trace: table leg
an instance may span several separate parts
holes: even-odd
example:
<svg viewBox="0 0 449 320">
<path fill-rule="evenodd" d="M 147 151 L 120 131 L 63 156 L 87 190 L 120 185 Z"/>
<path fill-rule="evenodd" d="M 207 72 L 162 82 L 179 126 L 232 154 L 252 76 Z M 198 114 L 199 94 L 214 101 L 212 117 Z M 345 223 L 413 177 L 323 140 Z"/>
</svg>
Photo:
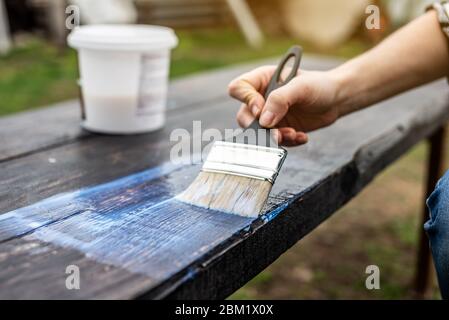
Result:
<svg viewBox="0 0 449 320">
<path fill-rule="evenodd" d="M 423 224 L 428 220 L 428 209 L 424 202 L 422 213 L 421 222 L 418 227 L 420 236 L 419 243 L 415 278 L 414 289 L 418 297 L 424 298 L 429 288 L 431 269 L 431 257 L 428 238 L 423 228 Z M 444 150 L 445 144 L 446 128 L 442 127 L 435 132 L 428 140 L 430 149 L 428 154 L 427 171 L 427 179 L 425 193 L 425 200 L 429 197 L 433 190 L 438 180 L 444 174 Z"/>
</svg>

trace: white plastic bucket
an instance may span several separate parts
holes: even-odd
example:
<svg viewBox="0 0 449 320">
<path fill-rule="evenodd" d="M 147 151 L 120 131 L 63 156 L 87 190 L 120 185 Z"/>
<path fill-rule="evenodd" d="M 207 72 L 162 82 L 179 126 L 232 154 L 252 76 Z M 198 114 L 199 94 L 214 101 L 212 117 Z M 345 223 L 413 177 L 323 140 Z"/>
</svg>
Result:
<svg viewBox="0 0 449 320">
<path fill-rule="evenodd" d="M 172 29 L 158 26 L 138 25 L 91 25 L 76 28 L 68 37 L 68 42 L 70 46 L 78 50 L 78 54 L 83 113 L 82 126 L 88 130 L 105 133 L 118 134 L 128 134 L 154 131 L 164 126 L 165 120 L 170 54 L 170 50 L 177 45 L 177 38 Z"/>
</svg>

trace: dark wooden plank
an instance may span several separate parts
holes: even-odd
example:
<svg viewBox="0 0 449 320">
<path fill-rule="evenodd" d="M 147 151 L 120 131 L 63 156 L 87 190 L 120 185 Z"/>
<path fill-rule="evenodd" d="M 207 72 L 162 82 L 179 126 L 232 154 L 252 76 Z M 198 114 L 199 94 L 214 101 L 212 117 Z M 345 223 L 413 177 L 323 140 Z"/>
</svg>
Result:
<svg viewBox="0 0 449 320">
<path fill-rule="evenodd" d="M 48 202 L 1 216 L 0 233 L 4 242 L 0 245 L 0 280 L 2 297 L 20 297 L 22 293 L 30 297 L 73 297 L 72 291 L 67 290 L 53 273 L 69 264 L 81 264 L 86 273 L 93 275 L 104 266 L 112 267 L 119 277 L 104 275 L 99 281 L 92 277 L 76 297 L 132 297 L 155 298 L 167 297 L 210 298 L 225 297 L 254 276 L 356 194 L 381 170 L 417 142 L 447 121 L 449 114 L 447 84 L 442 81 L 395 98 L 372 108 L 347 117 L 328 128 L 314 132 L 308 145 L 292 149 L 273 189 L 265 216 L 253 220 L 181 205 L 171 198 L 187 186 L 197 173 L 199 166 L 189 166 L 143 179 L 141 184 L 129 184 L 128 190 L 101 194 L 105 198 L 76 198 L 77 210 L 67 213 L 57 209 L 46 212 Z M 192 119 L 204 119 L 204 127 L 231 127 L 237 105 L 227 100 L 212 106 L 205 105 L 171 118 L 166 129 L 156 134 L 122 138 L 100 136 L 5 162 L 0 169 L 0 189 L 2 212 L 14 209 L 58 193 L 106 181 L 167 162 L 169 158 L 168 134 L 172 128 L 190 127 Z M 122 209 L 101 211 L 94 200 L 114 203 L 119 194 L 124 197 Z M 54 255 L 42 260 L 39 249 L 50 245 L 57 250 Z M 21 248 L 20 268 L 14 269 L 16 248 Z M 49 155 L 57 159 L 58 167 L 48 165 Z M 26 280 L 33 276 L 33 288 Z M 47 221 L 41 221 L 42 212 L 46 214 Z M 35 262 L 39 267 L 38 271 L 33 267 Z"/>
<path fill-rule="evenodd" d="M 212 120 L 204 124 L 203 128 L 226 126 L 230 127 L 235 126 L 233 115 L 226 118 L 216 118 L 217 110 L 230 114 L 236 112 L 237 108 L 234 102 L 227 101 L 188 112 L 175 115 L 169 118 L 167 125 L 163 130 L 150 134 L 131 136 L 113 136 L 99 135 L 92 139 L 81 140 L 54 148 L 2 163 L 0 170 L 0 212 L 4 212 L 30 204 L 58 193 L 76 189 L 104 182 L 159 165 L 169 161 L 170 149 L 176 142 L 170 142 L 170 135 L 173 130 L 180 129 L 192 130 L 192 121 L 200 119 L 204 116 Z"/>
<path fill-rule="evenodd" d="M 69 142 L 84 135 L 79 125 L 80 113 L 80 108 L 77 101 L 68 101 L 50 107 L 12 115 L 0 117 L 0 162 L 23 155 L 26 155 L 37 150 L 54 146 Z"/>
<path fill-rule="evenodd" d="M 42 299 L 50 297 L 57 299 L 76 299 L 89 298 L 104 299 L 133 298 L 137 292 L 145 292 L 151 280 L 147 276 L 139 275 L 111 265 L 99 264 L 95 261 L 88 258 L 82 253 L 76 250 L 64 249 L 57 246 L 39 241 L 30 237 L 26 237 L 3 244 L 0 249 L 0 260 L 2 264 L 2 270 L 0 270 L 0 298 L 17 299 Z M 68 265 L 77 265 L 80 269 L 80 290 L 68 290 L 65 284 L 67 275 L 66 270 Z M 28 290 L 23 290 L 23 285 L 27 283 Z M 48 280 L 48 284 L 42 282 L 43 277 Z M 108 279 L 116 279 L 111 284 Z M 34 259 L 30 260 L 30 255 L 33 255 Z M 49 292 L 54 292 L 50 296 Z"/>
<path fill-rule="evenodd" d="M 0 118 L 0 162 L 26 155 L 39 150 L 53 147 L 73 142 L 81 138 L 97 138 L 79 128 L 80 110 L 78 102 L 74 100 L 57 104 L 51 107 L 17 114 Z M 228 82 L 234 77 L 261 64 L 276 63 L 274 59 L 270 59 L 219 70 L 202 73 L 170 82 L 168 101 L 169 116 L 179 111 L 173 111 L 182 108 L 189 108 L 200 107 L 204 104 L 211 105 L 227 97 L 226 87 Z M 321 59 L 314 57 L 309 57 L 304 64 L 309 69 L 326 69 L 339 63 L 332 59 Z"/>
</svg>

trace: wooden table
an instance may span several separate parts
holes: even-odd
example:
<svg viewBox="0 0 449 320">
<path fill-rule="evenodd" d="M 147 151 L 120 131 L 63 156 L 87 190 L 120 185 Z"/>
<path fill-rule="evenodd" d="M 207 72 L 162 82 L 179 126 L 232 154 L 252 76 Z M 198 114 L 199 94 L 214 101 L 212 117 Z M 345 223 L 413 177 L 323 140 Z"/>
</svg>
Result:
<svg viewBox="0 0 449 320">
<path fill-rule="evenodd" d="M 173 197 L 188 186 L 200 169 L 200 165 L 174 165 L 170 163 L 170 149 L 177 142 L 169 141 L 170 133 L 178 127 L 192 131 L 192 120 L 202 120 L 202 128 L 234 128 L 237 103 L 226 96 L 226 85 L 231 78 L 267 61 L 197 75 L 174 81 L 170 86 L 168 120 L 165 129 L 150 134 L 131 136 L 113 136 L 90 134 L 79 129 L 79 107 L 75 100 L 51 107 L 0 118 L 0 280 L 0 298 L 224 298 L 243 285 L 352 198 L 384 168 L 422 139 L 433 136 L 433 154 L 429 183 L 433 184 L 441 169 L 440 154 L 443 132 L 442 127 L 449 118 L 448 91 L 445 81 L 439 81 L 394 98 L 364 111 L 345 117 L 332 126 L 312 133 L 308 145 L 290 149 L 286 162 L 269 199 L 266 214 L 255 220 L 179 204 Z M 334 60 L 307 56 L 304 60 L 305 69 L 327 69 L 340 63 Z M 428 264 L 427 244 L 423 237 L 418 281 L 425 289 Z M 80 268 L 80 289 L 68 290 L 66 284 L 68 265 Z"/>
</svg>

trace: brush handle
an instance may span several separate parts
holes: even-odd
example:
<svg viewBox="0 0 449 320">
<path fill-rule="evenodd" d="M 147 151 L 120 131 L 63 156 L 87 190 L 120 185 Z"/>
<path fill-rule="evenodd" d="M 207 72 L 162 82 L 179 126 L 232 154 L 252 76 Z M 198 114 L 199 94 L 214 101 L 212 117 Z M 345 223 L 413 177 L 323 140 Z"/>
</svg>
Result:
<svg viewBox="0 0 449 320">
<path fill-rule="evenodd" d="M 299 46 L 292 46 L 287 52 L 279 63 L 268 85 L 264 96 L 266 101 L 271 92 L 283 86 L 292 80 L 297 74 L 299 66 L 301 61 L 302 55 L 302 48 Z M 287 63 L 291 58 L 294 58 L 294 63 L 292 67 L 289 75 L 283 80 L 281 78 L 282 73 Z"/>
<path fill-rule="evenodd" d="M 271 92 L 286 84 L 294 78 L 297 74 L 301 59 L 303 50 L 300 46 L 292 46 L 287 52 L 279 63 L 268 85 L 264 96 L 266 101 Z M 257 145 L 266 145 L 264 146 L 276 145 L 275 142 L 271 136 L 269 130 L 266 130 L 266 136 L 265 141 L 257 141 Z M 283 80 L 281 78 L 282 73 L 287 63 L 291 58 L 294 58 L 294 63 L 292 67 L 289 75 Z M 255 119 L 250 125 L 247 129 L 258 130 L 266 128 L 261 127 L 259 123 L 259 119 Z"/>
</svg>

